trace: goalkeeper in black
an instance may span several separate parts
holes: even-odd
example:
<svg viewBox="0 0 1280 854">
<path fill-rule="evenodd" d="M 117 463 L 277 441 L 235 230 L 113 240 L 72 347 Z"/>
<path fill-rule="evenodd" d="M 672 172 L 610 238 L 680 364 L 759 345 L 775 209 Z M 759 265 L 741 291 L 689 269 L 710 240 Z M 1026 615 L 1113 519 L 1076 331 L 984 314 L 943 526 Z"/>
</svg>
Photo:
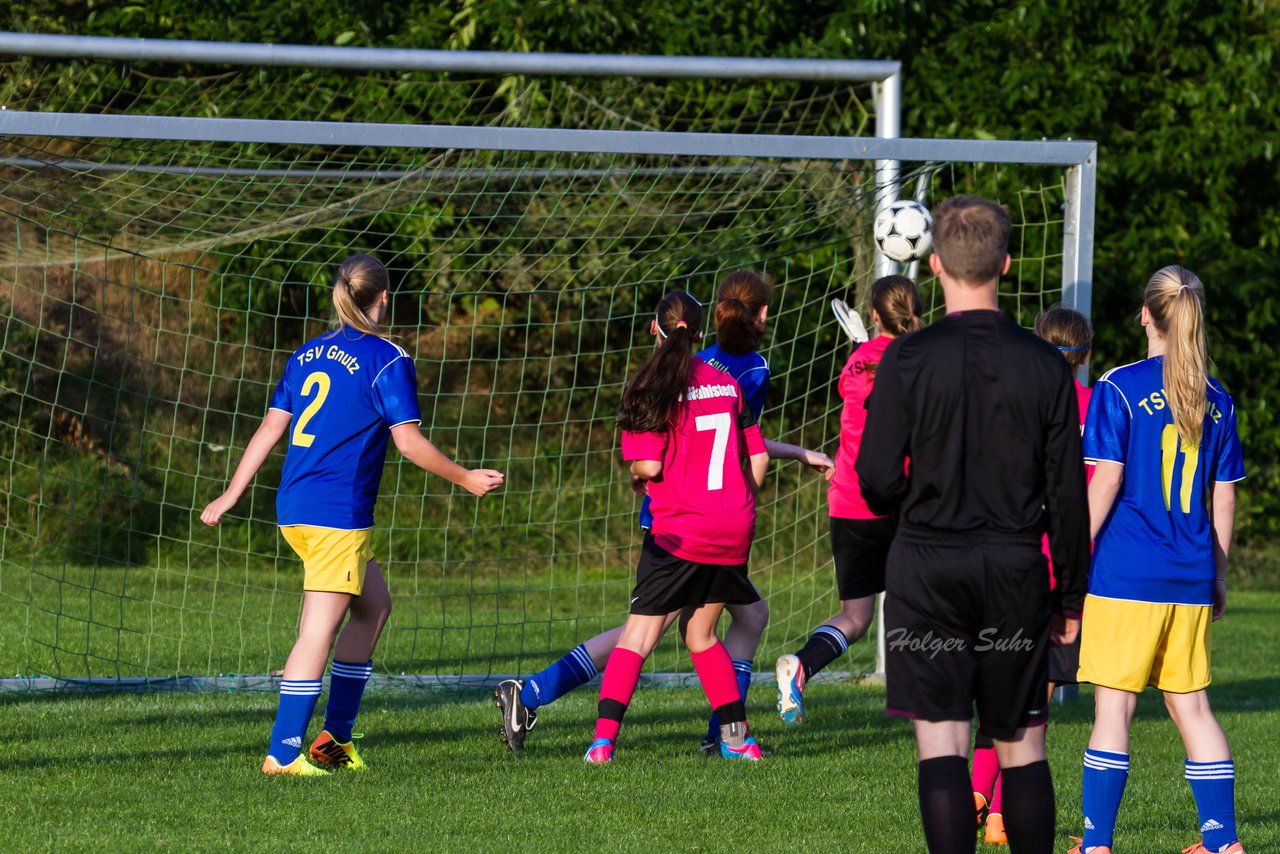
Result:
<svg viewBox="0 0 1280 854">
<path fill-rule="evenodd" d="M 1054 792 L 1044 749 L 1048 644 L 1073 640 L 1087 582 L 1089 524 L 1075 387 L 1067 364 L 1054 348 L 999 311 L 996 282 L 1009 268 L 1010 219 L 1002 206 L 978 197 L 958 197 L 943 202 L 935 211 L 932 268 L 943 286 L 947 315 L 927 328 L 893 341 L 880 362 L 856 470 L 869 505 L 879 512 L 898 512 L 900 522 L 887 562 L 885 611 L 888 714 L 912 718 L 918 746 L 919 802 L 928 850 L 934 854 L 975 851 L 975 816 L 967 762 L 975 704 L 981 732 L 994 740 L 1003 771 L 1004 818 L 1011 854 L 1049 854 L 1055 829 Z M 1040 539 L 1047 529 L 1058 582 L 1052 594 Z"/>
</svg>

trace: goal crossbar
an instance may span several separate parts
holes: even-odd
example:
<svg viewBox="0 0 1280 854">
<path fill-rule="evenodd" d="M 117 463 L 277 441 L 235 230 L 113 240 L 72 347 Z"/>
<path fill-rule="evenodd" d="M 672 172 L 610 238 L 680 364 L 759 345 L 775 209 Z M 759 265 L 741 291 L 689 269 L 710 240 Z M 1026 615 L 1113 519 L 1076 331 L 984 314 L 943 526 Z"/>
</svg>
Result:
<svg viewBox="0 0 1280 854">
<path fill-rule="evenodd" d="M 754 157 L 773 159 L 942 161 L 947 160 L 1071 167 L 1089 165 L 1096 158 L 1097 144 L 1091 141 L 1030 141 L 724 134 L 718 133 L 482 127 L 447 125 L 288 121 L 255 119 L 106 115 L 2 110 L 0 114 L 0 136 L 65 137 L 344 146 L 682 156 Z"/>
</svg>

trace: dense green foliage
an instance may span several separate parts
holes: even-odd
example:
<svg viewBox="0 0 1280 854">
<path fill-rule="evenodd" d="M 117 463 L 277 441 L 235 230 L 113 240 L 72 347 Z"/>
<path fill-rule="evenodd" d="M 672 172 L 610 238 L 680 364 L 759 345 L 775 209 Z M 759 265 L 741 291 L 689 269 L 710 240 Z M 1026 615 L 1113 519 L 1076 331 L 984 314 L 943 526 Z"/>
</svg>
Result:
<svg viewBox="0 0 1280 854">
<path fill-rule="evenodd" d="M 510 50 L 896 58 L 905 64 L 905 133 L 918 136 L 1097 139 L 1101 145 L 1095 264 L 1096 371 L 1142 356 L 1142 339 L 1131 318 L 1147 275 L 1166 263 L 1183 263 L 1200 273 L 1209 286 L 1213 357 L 1219 374 L 1238 401 L 1250 473 L 1243 506 L 1243 533 L 1254 542 L 1280 532 L 1280 430 L 1271 413 L 1280 405 L 1280 391 L 1270 377 L 1277 357 L 1274 330 L 1280 311 L 1271 286 L 1280 272 L 1280 186 L 1275 149 L 1280 113 L 1273 52 L 1280 18 L 1275 4 L 1232 0 L 998 2 L 987 0 L 943 4 L 881 0 L 797 5 L 780 0 L 585 3 L 511 0 L 475 2 L 265 2 L 252 4 L 166 0 L 146 4 L 106 3 L 73 4 L 39 0 L 11 7 L 6 24 L 14 30 L 242 41 Z M 257 91 L 257 105 L 267 112 L 297 112 Z M 494 81 L 495 93 L 511 92 L 517 81 Z M 376 91 L 367 105 L 370 115 L 382 115 Z M 242 114 L 227 105 L 205 106 L 224 114 Z M 327 102 L 350 116 L 352 103 Z M 728 97 L 709 86 L 707 98 Z M 276 99 L 291 97 L 283 86 Z"/>
<path fill-rule="evenodd" d="M 581 760 L 595 714 L 595 692 L 585 688 L 542 710 L 523 757 L 511 756 L 499 742 L 497 713 L 487 695 L 376 692 L 366 698 L 357 728 L 366 734 L 360 748 L 369 772 L 317 780 L 266 779 L 258 773 L 276 701 L 270 694 L 131 696 L 0 696 L 0 711 L 8 733 L 0 812 L 8 847 L 17 851 L 148 850 L 242 851 L 249 839 L 286 851 L 778 851 L 918 851 L 922 840 L 915 794 L 915 750 L 909 723 L 885 716 L 882 687 L 817 681 L 807 692 L 809 719 L 802 729 L 785 729 L 772 711 L 773 685 L 757 684 L 747 698 L 753 731 L 771 755 L 758 766 L 704 759 L 696 752 L 707 704 L 699 688 L 643 689 L 636 694 L 612 767 L 586 767 Z M 1235 595 L 1224 620 L 1215 626 L 1214 710 L 1230 740 L 1237 766 L 1236 805 L 1240 837 L 1250 851 L 1275 851 L 1280 844 L 1273 771 L 1280 760 L 1280 679 L 1280 654 L 1274 641 L 1275 593 Z M 1183 748 L 1156 692 L 1148 692 L 1139 702 L 1132 733 L 1133 768 L 1115 837 L 1119 848 L 1137 852 L 1177 851 L 1197 840 L 1195 805 L 1182 773 Z M 1093 717 L 1087 689 L 1079 702 L 1054 707 L 1047 748 L 1057 795 L 1057 852 L 1081 831 L 1081 759 Z M 1008 850 L 985 845 L 984 854 Z"/>
</svg>

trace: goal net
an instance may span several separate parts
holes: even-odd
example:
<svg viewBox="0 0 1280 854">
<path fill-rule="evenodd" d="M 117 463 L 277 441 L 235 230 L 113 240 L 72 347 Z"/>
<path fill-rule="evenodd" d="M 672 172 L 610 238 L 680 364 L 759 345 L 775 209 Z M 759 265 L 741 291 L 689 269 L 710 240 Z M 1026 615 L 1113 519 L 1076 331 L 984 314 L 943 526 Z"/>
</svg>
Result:
<svg viewBox="0 0 1280 854">
<path fill-rule="evenodd" d="M 278 448 L 236 509 L 213 530 L 198 523 L 199 509 L 220 492 L 259 421 L 289 352 L 330 324 L 329 285 L 337 262 L 356 250 L 378 255 L 393 273 L 391 330 L 416 363 L 426 435 L 462 464 L 506 472 L 505 488 L 479 500 L 389 454 L 376 516 L 374 545 L 396 607 L 376 655 L 376 670 L 415 683 L 462 685 L 532 671 L 624 618 L 640 542 L 637 503 L 620 462 L 614 413 L 625 380 L 651 350 L 647 319 L 664 291 L 683 288 L 710 305 L 719 278 L 739 267 L 766 271 L 776 283 L 764 351 L 773 377 L 761 428 L 770 437 L 835 454 L 840 405 L 834 381 L 851 347 L 828 312 L 834 295 L 856 304 L 873 274 L 871 225 L 878 188 L 875 159 L 901 159 L 900 194 L 934 198 L 975 191 L 1007 202 L 1014 218 L 1014 267 L 1002 285 L 1002 305 L 1025 323 L 1064 295 L 1064 262 L 1080 249 L 1070 213 L 1071 173 L 1085 143 L 1035 148 L 901 140 L 874 147 L 846 137 L 578 131 L 37 114 L 0 112 L 0 306 L 4 324 L 1 369 L 0 669 L 24 684 L 177 684 L 251 687 L 281 667 L 296 635 L 301 567 L 274 528 L 274 493 L 284 452 Z M 773 612 L 756 668 L 795 646 L 836 610 L 823 479 L 785 461 L 773 464 L 762 500 L 750 572 Z M 651 661 L 657 672 L 689 670 L 673 634 Z M 863 641 L 836 668 L 871 671 L 875 645 Z M 931 316 L 942 304 L 934 282 L 921 286 Z"/>
</svg>

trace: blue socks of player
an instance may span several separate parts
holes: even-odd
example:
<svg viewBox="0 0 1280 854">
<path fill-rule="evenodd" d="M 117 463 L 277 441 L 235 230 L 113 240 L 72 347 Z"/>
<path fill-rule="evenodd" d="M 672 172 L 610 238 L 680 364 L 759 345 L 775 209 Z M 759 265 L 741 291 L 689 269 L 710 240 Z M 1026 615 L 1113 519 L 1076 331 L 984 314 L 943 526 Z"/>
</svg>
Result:
<svg viewBox="0 0 1280 854">
<path fill-rule="evenodd" d="M 1128 775 L 1129 755 L 1089 749 L 1084 756 L 1083 803 L 1085 827 L 1082 849 L 1085 853 L 1095 846 L 1111 846 L 1116 818 Z M 1237 840 L 1234 809 L 1234 762 L 1228 759 L 1220 762 L 1201 763 L 1185 761 L 1185 774 L 1197 803 L 1204 848 L 1216 853 Z"/>
<path fill-rule="evenodd" d="M 322 679 L 309 680 L 282 680 L 280 684 L 280 694 L 278 711 L 272 731 L 268 753 L 282 766 L 287 766 L 299 756 L 308 724 L 321 691 Z"/>
<path fill-rule="evenodd" d="M 797 655 L 803 667 L 806 681 L 847 651 L 849 642 L 843 632 L 833 626 L 823 624 L 815 629 L 811 637 Z"/>
<path fill-rule="evenodd" d="M 1185 764 L 1185 775 L 1190 785 L 1197 805 L 1204 848 L 1211 852 L 1216 852 L 1237 841 L 1234 808 L 1234 762 L 1228 759 L 1220 762 L 1198 763 L 1187 760 Z"/>
<path fill-rule="evenodd" d="M 524 682 L 520 697 L 521 703 L 527 708 L 532 710 L 553 701 L 586 683 L 596 676 L 599 672 L 584 644 L 580 644 L 566 655 L 543 670 L 527 678 Z"/>
<path fill-rule="evenodd" d="M 341 662 L 336 659 L 332 661 L 330 692 L 326 709 L 324 727 L 336 742 L 343 744 L 351 742 L 352 732 L 367 682 L 372 672 L 372 662 L 358 663 Z"/>
<path fill-rule="evenodd" d="M 1084 756 L 1083 787 L 1084 836 L 1081 846 L 1082 851 L 1087 852 L 1091 847 L 1112 845 L 1115 823 L 1129 772 L 1129 754 L 1087 749 Z"/>
<path fill-rule="evenodd" d="M 753 662 L 749 659 L 733 659 L 732 663 L 741 699 L 745 702 L 752 678 L 753 668 Z M 705 741 L 717 743 L 720 739 L 720 716 L 713 711 L 709 719 L 708 730 Z"/>
</svg>

